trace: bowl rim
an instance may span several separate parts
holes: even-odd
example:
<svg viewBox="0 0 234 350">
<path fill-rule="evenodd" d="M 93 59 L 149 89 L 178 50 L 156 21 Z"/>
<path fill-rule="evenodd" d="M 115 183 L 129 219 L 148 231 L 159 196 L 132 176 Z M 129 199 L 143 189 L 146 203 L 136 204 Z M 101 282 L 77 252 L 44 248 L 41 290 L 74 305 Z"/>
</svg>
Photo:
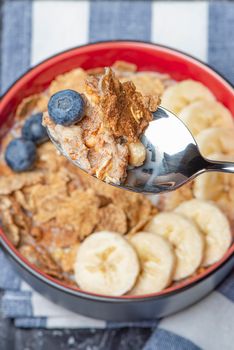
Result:
<svg viewBox="0 0 234 350">
<path fill-rule="evenodd" d="M 159 300 L 177 294 L 193 287 L 213 274 L 223 267 L 231 259 L 234 254 L 234 242 L 229 248 L 223 257 L 219 261 L 207 268 L 202 272 L 190 277 L 174 286 L 169 287 L 159 292 L 136 296 L 127 295 L 116 297 L 106 295 L 102 295 L 84 291 L 76 287 L 69 286 L 62 282 L 46 274 L 41 270 L 32 264 L 24 257 L 20 253 L 13 245 L 0 227 L 0 242 L 14 260 L 30 273 L 43 282 L 54 288 L 71 295 L 86 299 L 105 302 L 116 302 L 121 303 L 141 301 Z M 172 48 L 168 46 L 145 41 L 133 40 L 110 40 L 108 41 L 99 41 L 78 46 L 60 52 L 47 58 L 31 68 L 14 81 L 1 97 L 0 106 L 0 111 L 4 109 L 4 102 L 12 90 L 14 90 L 22 79 L 30 75 L 31 72 L 36 70 L 50 61 L 63 55 L 69 54 L 75 51 L 83 48 L 106 45 L 113 46 L 121 44 L 124 45 L 130 45 L 133 47 L 146 47 L 153 49 L 155 48 L 167 52 L 181 56 L 186 60 L 190 60 L 201 65 L 202 69 L 206 69 L 230 89 L 233 90 L 233 84 L 215 69 L 206 63 L 180 50 Z"/>
</svg>

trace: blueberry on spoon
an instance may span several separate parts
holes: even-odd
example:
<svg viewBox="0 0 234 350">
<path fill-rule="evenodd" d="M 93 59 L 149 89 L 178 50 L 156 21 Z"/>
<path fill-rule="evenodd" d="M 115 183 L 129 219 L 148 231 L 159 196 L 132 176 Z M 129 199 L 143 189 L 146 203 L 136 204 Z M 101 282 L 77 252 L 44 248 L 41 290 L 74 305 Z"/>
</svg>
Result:
<svg viewBox="0 0 234 350">
<path fill-rule="evenodd" d="M 42 125 L 42 118 L 43 114 L 42 113 L 38 113 L 31 116 L 26 120 L 24 125 L 22 129 L 22 136 L 24 139 L 33 141 L 33 142 L 38 145 L 48 140 L 48 136 L 46 128 Z"/>
<path fill-rule="evenodd" d="M 54 94 L 50 99 L 48 105 L 48 110 L 50 118 L 54 121 L 55 124 L 59 124 L 65 126 L 69 126 L 74 124 L 78 122 L 83 118 L 85 110 L 85 105 L 84 101 L 82 97 L 78 92 L 71 90 L 63 90 Z"/>
<path fill-rule="evenodd" d="M 33 166 L 36 160 L 36 147 L 34 143 L 30 140 L 26 140 L 22 138 L 16 138 L 11 141 L 8 145 L 5 152 L 5 160 L 8 166 L 15 172 L 21 172 L 26 171 L 32 169 Z"/>
</svg>

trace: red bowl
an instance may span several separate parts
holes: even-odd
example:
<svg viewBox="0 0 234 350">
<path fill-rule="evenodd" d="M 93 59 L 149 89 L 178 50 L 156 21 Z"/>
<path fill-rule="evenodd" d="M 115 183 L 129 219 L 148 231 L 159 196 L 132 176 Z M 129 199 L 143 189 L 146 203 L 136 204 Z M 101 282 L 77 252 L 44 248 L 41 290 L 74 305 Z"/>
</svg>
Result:
<svg viewBox="0 0 234 350">
<path fill-rule="evenodd" d="M 139 70 L 148 70 L 169 73 L 175 80 L 181 80 L 189 78 L 200 81 L 210 89 L 219 101 L 223 103 L 234 115 L 234 91 L 231 84 L 208 66 L 194 58 L 178 51 L 162 46 L 148 43 L 132 41 L 114 41 L 112 42 L 104 42 L 87 45 L 69 50 L 46 60 L 30 70 L 15 82 L 4 95 L 0 103 L 0 124 L 3 130 L 8 123 L 13 117 L 17 106 L 23 98 L 42 91 L 46 89 L 50 83 L 57 75 L 78 67 L 86 69 L 101 66 L 110 66 L 117 60 L 125 60 L 136 64 Z M 109 297 L 86 292 L 70 287 L 47 275 L 31 264 L 15 249 L 4 233 L 0 230 L 1 241 L 16 269 L 20 271 L 22 277 L 38 291 L 53 300 L 75 311 L 88 316 L 110 320 L 132 320 L 147 319 L 164 316 L 179 310 L 199 300 L 213 289 L 228 273 L 234 265 L 234 243 L 229 249 L 221 260 L 207 269 L 203 272 L 161 292 L 148 295 L 136 296 Z"/>
</svg>

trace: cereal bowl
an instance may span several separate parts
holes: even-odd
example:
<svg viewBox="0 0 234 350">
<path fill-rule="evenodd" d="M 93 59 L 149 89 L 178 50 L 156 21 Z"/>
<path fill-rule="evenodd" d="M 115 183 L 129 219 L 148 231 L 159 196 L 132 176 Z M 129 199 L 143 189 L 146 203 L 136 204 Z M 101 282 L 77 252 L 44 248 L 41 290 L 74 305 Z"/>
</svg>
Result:
<svg viewBox="0 0 234 350">
<path fill-rule="evenodd" d="M 33 68 L 16 81 L 5 94 L 0 103 L 1 127 L 2 135 L 7 131 L 12 121 L 17 106 L 24 97 L 44 91 L 55 77 L 78 67 L 89 69 L 101 66 L 110 66 L 117 60 L 123 60 L 136 64 L 140 71 L 156 71 L 160 73 L 168 73 L 175 80 L 191 79 L 198 80 L 210 89 L 217 99 L 222 103 L 234 114 L 234 93 L 231 84 L 208 66 L 185 54 L 166 47 L 143 42 L 125 41 L 115 41 L 111 42 L 104 42 L 87 45 L 69 50 L 50 58 Z M 37 291 L 57 303 L 80 314 L 101 319 L 116 321 L 123 321 L 146 320 L 165 316 L 180 310 L 196 302 L 206 295 L 216 287 L 232 269 L 234 264 L 234 245 L 231 246 L 220 260 L 198 274 L 176 283 L 160 292 L 144 295 L 126 295 L 119 297 L 111 297 L 107 295 L 100 295 L 80 290 L 78 287 L 70 286 L 50 276 L 28 261 L 12 244 L 6 234 L 1 229 L 1 240 L 2 246 L 15 268 L 26 281 Z"/>
</svg>

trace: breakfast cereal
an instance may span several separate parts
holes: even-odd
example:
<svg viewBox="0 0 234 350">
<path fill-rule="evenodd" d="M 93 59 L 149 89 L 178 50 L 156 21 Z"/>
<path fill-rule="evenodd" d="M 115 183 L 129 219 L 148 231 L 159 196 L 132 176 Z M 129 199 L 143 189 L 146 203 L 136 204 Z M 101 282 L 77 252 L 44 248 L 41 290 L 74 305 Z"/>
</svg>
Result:
<svg viewBox="0 0 234 350">
<path fill-rule="evenodd" d="M 169 75 L 155 72 L 138 72 L 135 64 L 117 60 L 108 71 L 101 67 L 92 68 L 86 71 L 78 68 L 56 77 L 45 92 L 27 97 L 21 102 L 16 110 L 14 124 L 2 141 L 0 159 L 0 213 L 1 225 L 10 241 L 28 261 L 46 274 L 70 286 L 82 288 L 86 290 L 110 295 L 137 294 L 159 291 L 180 279 L 204 272 L 203 265 L 207 266 L 221 258 L 231 243 L 231 232 L 230 225 L 233 219 L 233 182 L 230 175 L 205 174 L 213 177 L 208 180 L 216 184 L 215 192 L 205 185 L 208 179 L 200 177 L 173 192 L 161 195 L 156 206 L 146 196 L 122 190 L 104 183 L 82 171 L 73 165 L 55 149 L 51 142 L 45 140 L 36 146 L 36 161 L 33 167 L 19 173 L 5 163 L 4 155 L 12 139 L 19 138 L 22 142 L 21 131 L 26 119 L 39 112 L 44 112 L 44 123 L 55 128 L 47 112 L 47 105 L 52 95 L 64 89 L 71 89 L 88 97 L 90 105 L 89 118 L 80 122 L 85 134 L 85 150 L 91 149 L 89 156 L 90 167 L 94 169 L 100 159 L 91 150 L 95 148 L 96 138 L 101 122 L 108 127 L 108 145 L 115 148 L 117 139 L 119 143 L 116 153 L 114 171 L 108 178 L 112 180 L 124 178 L 129 160 L 129 151 L 127 143 L 136 143 L 151 119 L 151 111 L 156 109 L 160 99 L 187 117 L 195 109 L 187 107 L 203 99 L 201 91 L 205 91 L 204 100 L 215 109 L 217 104 L 208 89 L 190 80 L 183 84 L 174 82 Z M 206 239 L 203 231 L 206 224 L 217 226 L 215 232 L 219 246 L 208 256 L 202 244 Z M 178 222 L 186 223 L 187 230 L 196 232 L 197 237 L 202 237 L 200 246 L 186 245 L 192 237 L 185 235 Z M 57 127 L 55 136 L 60 133 L 71 141 L 73 132 L 79 134 L 79 125 Z M 103 163 L 96 173 L 97 178 L 105 179 L 108 167 L 113 160 L 112 156 L 108 161 Z M 226 157 L 220 148 L 218 142 L 214 141 L 214 145 L 217 152 L 213 159 L 221 159 Z M 195 224 L 198 207 L 197 200 L 207 213 L 199 216 L 199 222 Z M 184 91 L 184 85 L 195 86 L 197 94 L 193 95 Z M 176 268 L 178 261 L 178 249 L 182 249 L 184 255 L 180 259 L 180 274 Z M 192 268 L 188 272 L 182 258 L 191 262 Z M 219 226 L 220 221 L 225 229 L 226 241 L 222 240 L 222 230 Z M 212 211 L 216 212 L 220 219 L 217 223 L 212 216 Z M 196 264 L 189 260 L 194 255 L 199 254 Z M 208 130 L 206 122 L 199 124 L 198 141 L 201 124 Z M 95 275 L 99 282 L 94 286 L 92 279 Z M 222 115 L 218 115 L 219 121 L 223 128 Z M 234 156 L 232 150 L 228 154 L 229 159 Z M 101 83 L 103 96 L 98 90 Z M 104 135 L 101 131 L 98 143 Z M 159 230 L 158 223 L 161 219 L 162 223 Z M 121 91 L 125 92 L 125 97 L 121 96 Z M 99 246 L 94 242 L 103 242 Z M 213 230 L 208 233 L 213 237 Z M 185 93 L 187 100 L 182 99 Z M 85 272 L 80 271 L 83 265 Z M 129 141 L 123 142 L 123 137 Z M 122 170 L 118 173 L 119 165 Z M 173 220 L 176 215 L 179 219 Z"/>
<path fill-rule="evenodd" d="M 137 91 L 133 82 L 128 81 L 121 83 L 111 69 L 106 69 L 103 75 L 86 78 L 81 77 L 82 82 L 82 86 L 72 87 L 82 93 L 81 95 L 75 93 L 68 90 L 63 90 L 51 97 L 48 107 L 48 112 L 44 113 L 43 123 L 48 129 L 52 137 L 64 150 L 65 154 L 84 170 L 102 180 L 118 184 L 124 180 L 127 175 L 127 167 L 129 163 L 129 154 L 131 160 L 130 165 L 135 166 L 142 165 L 145 159 L 145 147 L 141 144 L 139 139 L 142 134 L 152 119 L 152 111 L 156 110 L 159 102 L 158 93 L 154 90 L 152 95 L 146 94 L 143 95 Z M 140 159 L 136 158 L 140 147 L 144 150 L 141 153 Z M 73 113 L 75 117 L 74 121 L 70 121 L 68 116 Z M 73 77 L 73 81 L 79 80 L 79 77 Z M 152 81 L 150 89 L 156 85 Z M 66 113 L 63 112 L 66 107 Z M 131 157 L 131 154 L 136 155 Z"/>
</svg>

